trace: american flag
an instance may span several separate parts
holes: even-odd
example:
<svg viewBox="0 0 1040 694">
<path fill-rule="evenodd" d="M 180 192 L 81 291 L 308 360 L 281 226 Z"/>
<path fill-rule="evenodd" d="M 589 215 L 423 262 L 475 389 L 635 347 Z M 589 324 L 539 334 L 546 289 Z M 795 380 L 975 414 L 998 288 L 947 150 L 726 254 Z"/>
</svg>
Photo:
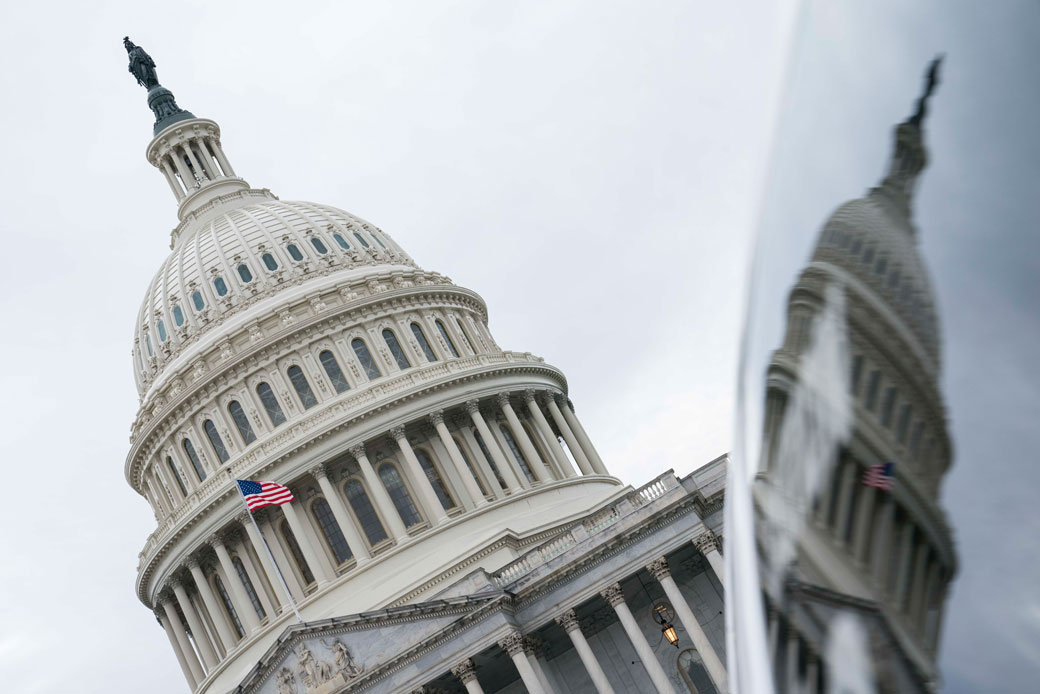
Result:
<svg viewBox="0 0 1040 694">
<path fill-rule="evenodd" d="M 891 491 L 894 478 L 894 462 L 873 465 L 866 470 L 863 476 L 863 485 L 871 487 L 886 491 Z"/>
<path fill-rule="evenodd" d="M 280 505 L 288 503 L 294 500 L 292 493 L 287 487 L 273 482 L 260 481 L 236 480 L 249 511 L 271 505 Z"/>
</svg>

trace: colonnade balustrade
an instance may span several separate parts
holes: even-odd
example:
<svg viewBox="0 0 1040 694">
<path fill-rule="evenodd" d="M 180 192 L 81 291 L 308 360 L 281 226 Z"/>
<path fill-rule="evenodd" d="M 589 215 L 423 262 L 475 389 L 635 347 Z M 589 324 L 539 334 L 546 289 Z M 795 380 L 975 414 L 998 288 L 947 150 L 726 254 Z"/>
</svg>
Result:
<svg viewBox="0 0 1040 694">
<path fill-rule="evenodd" d="M 454 411 L 436 410 L 419 420 L 391 427 L 386 436 L 353 445 L 346 457 L 313 466 L 305 476 L 289 482 L 295 501 L 255 512 L 256 525 L 243 511 L 233 525 L 212 536 L 186 558 L 182 567 L 171 574 L 158 598 L 156 615 L 168 636 L 193 690 L 220 661 L 272 620 L 291 609 L 289 595 L 297 602 L 365 564 L 390 547 L 412 541 L 416 535 L 449 522 L 457 514 L 482 507 L 539 486 L 578 476 L 572 457 L 583 474 L 606 474 L 606 470 L 564 396 L 527 389 L 514 400 L 508 392 L 482 401 L 469 400 Z M 317 509 L 318 498 L 328 505 Z"/>
<path fill-rule="evenodd" d="M 236 176 L 219 143 L 213 135 L 201 135 L 176 144 L 158 160 L 157 165 L 166 178 L 178 202 L 190 195 L 192 191 L 208 182 L 219 178 Z"/>
</svg>

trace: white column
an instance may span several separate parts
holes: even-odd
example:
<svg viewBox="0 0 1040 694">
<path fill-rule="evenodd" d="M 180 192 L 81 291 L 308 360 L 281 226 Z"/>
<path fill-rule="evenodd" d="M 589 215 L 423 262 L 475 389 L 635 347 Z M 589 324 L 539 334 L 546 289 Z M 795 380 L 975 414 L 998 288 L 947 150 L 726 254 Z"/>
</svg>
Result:
<svg viewBox="0 0 1040 694">
<path fill-rule="evenodd" d="M 531 441 L 519 420 L 509 401 L 508 393 L 500 393 L 497 397 L 497 401 L 506 418 L 514 439 L 519 446 L 536 480 L 543 483 L 550 481 L 552 477 L 543 464 L 537 450 Z"/>
<path fill-rule="evenodd" d="M 190 572 L 196 584 L 197 589 L 208 612 L 222 646 L 226 652 L 234 648 L 238 640 L 228 624 L 218 598 L 213 592 L 206 578 L 197 558 L 191 557 L 187 562 Z"/>
<path fill-rule="evenodd" d="M 167 635 L 190 689 L 194 690 L 199 681 L 192 669 L 188 657 L 184 651 L 183 647 L 179 641 L 177 633 L 167 614 L 156 612 L 156 616 Z M 194 653 L 190 652 L 190 658 L 195 659 Z M 176 628 L 182 628 L 178 620 Z M 164 607 L 169 611 L 168 603 Z"/>
<path fill-rule="evenodd" d="M 195 179 L 184 162 L 182 153 L 180 152 L 179 147 L 175 146 L 170 151 L 169 157 L 180 175 L 183 184 L 189 196 L 193 192 Z M 198 440 L 197 438 L 192 440 Z"/>
<path fill-rule="evenodd" d="M 623 591 L 619 583 L 615 583 L 600 592 L 602 596 L 611 606 L 617 615 L 622 626 L 659 694 L 676 694 L 667 675 L 661 666 L 625 601 Z"/>
<path fill-rule="evenodd" d="M 451 668 L 452 674 L 461 680 L 466 688 L 468 694 L 485 694 L 479 683 L 472 660 L 467 658 L 455 666 Z"/>
<path fill-rule="evenodd" d="M 420 499 L 427 512 L 426 516 L 430 519 L 432 525 L 439 525 L 447 521 L 448 517 L 430 481 L 418 460 L 407 438 L 404 425 L 392 428 L 389 432 L 396 442 L 406 462 L 414 487 L 419 493 Z"/>
<path fill-rule="evenodd" d="M 786 654 L 785 671 L 787 686 L 786 691 L 794 693 L 799 691 L 798 666 L 798 646 L 799 640 L 797 632 L 791 626 L 789 621 L 788 624 L 785 656 Z"/>
<path fill-rule="evenodd" d="M 434 456 L 434 461 L 440 465 L 440 470 L 444 474 L 453 494 L 457 499 L 458 503 L 466 512 L 476 508 L 477 502 L 466 480 L 473 477 L 473 473 L 466 470 L 462 474 L 458 469 L 456 463 L 434 428 L 430 427 L 426 431 L 426 438 Z M 478 498 L 483 499 L 483 495 L 476 486 Z"/>
<path fill-rule="evenodd" d="M 289 605 L 289 596 L 286 592 L 286 587 L 282 582 L 272 561 L 268 548 L 265 541 L 248 517 L 248 513 L 242 513 L 239 519 L 245 529 L 253 547 L 254 552 L 260 561 L 266 583 L 272 590 L 275 603 L 272 615 L 275 611 L 280 612 L 284 607 Z M 261 589 L 267 590 L 262 585 Z"/>
<path fill-rule="evenodd" d="M 216 139 L 211 137 L 209 140 L 214 154 L 225 176 L 232 177 L 236 175 L 224 153 L 220 144 Z"/>
<path fill-rule="evenodd" d="M 386 523 L 391 535 L 397 542 L 401 542 L 408 537 L 406 529 L 389 495 L 368 459 L 363 445 L 357 445 L 350 448 L 350 452 L 356 459 L 369 492 L 376 506 L 381 511 L 380 516 Z"/>
<path fill-rule="evenodd" d="M 330 578 L 326 572 L 325 566 L 320 560 L 316 551 L 310 541 L 309 536 L 294 506 L 295 501 L 280 506 L 289 524 L 291 530 L 311 571 L 320 587 L 330 582 Z"/>
<path fill-rule="evenodd" d="M 804 690 L 805 694 L 818 694 L 818 681 L 819 661 L 817 656 L 811 649 L 808 653 L 805 683 Z"/>
<path fill-rule="evenodd" d="M 206 180 L 203 174 L 202 168 L 192 149 L 188 143 L 184 143 L 181 147 L 191 163 L 192 167 L 194 168 L 195 174 L 201 186 L 201 184 Z"/>
<path fill-rule="evenodd" d="M 205 146 L 204 142 L 201 138 L 193 141 L 196 146 L 197 151 L 202 160 L 206 170 L 207 176 L 210 180 L 214 180 L 219 174 Z"/>
<path fill-rule="evenodd" d="M 266 514 L 257 518 L 266 544 L 270 548 L 278 567 L 283 567 L 282 574 L 294 598 L 298 603 L 304 599 L 304 586 L 300 585 L 295 574 L 290 568 L 290 560 L 285 554 L 277 538 L 277 532 Z M 283 611 L 290 605 L 286 600 L 281 606 Z M 275 577 L 272 573 L 270 577 L 273 583 Z"/>
<path fill-rule="evenodd" d="M 505 425 L 504 416 L 496 415 L 487 419 L 489 423 L 489 429 L 498 447 L 507 458 L 510 470 L 517 479 L 522 489 L 526 490 L 531 488 L 533 483 L 523 469 L 524 465 L 520 461 L 503 433 Z"/>
<path fill-rule="evenodd" d="M 725 577 L 725 562 L 719 551 L 720 547 L 719 541 L 716 535 L 709 530 L 695 537 L 693 542 L 698 550 L 705 556 L 717 578 L 724 588 L 726 584 Z"/>
<path fill-rule="evenodd" d="M 218 658 L 209 641 L 207 633 L 188 596 L 182 584 L 175 581 L 172 586 L 176 599 L 188 623 L 206 670 L 210 670 L 218 664 Z"/>
<path fill-rule="evenodd" d="M 498 642 L 500 648 L 507 652 L 518 671 L 525 687 L 530 694 L 552 694 L 544 689 L 526 656 L 523 645 L 524 638 L 518 631 L 513 631 Z"/>
<path fill-rule="evenodd" d="M 549 396 L 546 403 L 550 414 L 565 440 L 575 461 L 583 474 L 588 475 L 595 474 L 595 470 L 561 411 L 554 397 Z"/>
<path fill-rule="evenodd" d="M 239 539 L 235 547 L 251 584 L 254 592 L 264 611 L 268 617 L 273 619 L 276 610 L 265 589 L 260 574 L 250 553 L 243 539 Z"/>
<path fill-rule="evenodd" d="M 168 158 L 164 156 L 160 160 L 160 166 L 164 173 L 177 200 L 181 200 L 184 196 L 184 194 L 179 181 L 169 162 Z"/>
<path fill-rule="evenodd" d="M 873 529 L 874 539 L 869 566 L 875 582 L 881 593 L 886 591 L 885 580 L 887 573 L 888 562 L 892 561 L 891 554 L 892 543 L 890 541 L 895 510 L 895 504 L 890 494 L 884 496 L 881 512 L 878 516 L 876 525 Z"/>
<path fill-rule="evenodd" d="M 565 630 L 581 660 L 598 694 L 615 694 L 606 676 L 583 634 L 578 619 L 574 610 L 568 610 L 555 619 L 556 623 Z"/>
<path fill-rule="evenodd" d="M 226 587 L 230 592 L 233 604 L 240 619 L 247 632 L 255 632 L 259 626 L 259 622 L 256 612 L 234 565 L 222 538 L 218 535 L 213 535 L 210 539 L 210 544 L 214 548 L 219 562 L 228 580 Z"/>
<path fill-rule="evenodd" d="M 649 564 L 646 568 L 661 585 L 686 631 L 690 636 L 717 690 L 722 694 L 728 690 L 727 673 L 725 668 L 707 637 L 685 598 L 672 577 L 665 558 L 660 557 Z"/>
<path fill-rule="evenodd" d="M 556 460 L 559 467 L 566 477 L 576 477 L 577 473 L 552 430 L 537 401 L 535 390 L 529 389 L 525 391 L 524 396 L 529 412 L 541 434 L 548 444 L 552 455 Z"/>
<path fill-rule="evenodd" d="M 471 452 L 472 464 L 480 470 L 486 482 L 488 490 L 495 499 L 505 498 L 506 494 L 491 467 L 491 463 L 486 459 L 470 428 L 470 424 L 460 417 L 459 419 L 454 420 L 454 424 L 465 441 Z"/>
<path fill-rule="evenodd" d="M 555 690 L 551 684 L 537 655 L 538 644 L 536 640 L 529 636 L 523 636 L 523 642 L 524 654 L 543 689 L 549 694 L 555 694 Z"/>
<path fill-rule="evenodd" d="M 328 466 L 324 464 L 319 464 L 310 471 L 317 481 L 338 525 L 343 533 L 358 566 L 362 565 L 372 558 L 367 543 L 362 537 L 353 518 L 346 508 L 339 494 L 328 478 Z"/>
<path fill-rule="evenodd" d="M 485 421 L 479 410 L 479 404 L 477 400 L 470 400 L 465 403 L 465 407 L 493 459 L 496 466 L 503 477 L 509 490 L 514 492 L 523 488 L 520 482 Z"/>
<path fill-rule="evenodd" d="M 565 401 L 561 406 L 561 410 L 564 417 L 574 433 L 593 468 L 597 473 L 605 475 L 609 474 L 599 455 L 581 424 L 571 408 L 570 403 Z"/>
</svg>

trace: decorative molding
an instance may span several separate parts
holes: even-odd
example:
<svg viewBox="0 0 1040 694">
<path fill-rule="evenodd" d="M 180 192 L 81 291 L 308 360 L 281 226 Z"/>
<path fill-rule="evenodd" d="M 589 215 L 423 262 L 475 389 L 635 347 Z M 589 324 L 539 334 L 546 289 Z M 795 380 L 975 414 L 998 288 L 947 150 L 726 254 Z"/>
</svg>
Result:
<svg viewBox="0 0 1040 694">
<path fill-rule="evenodd" d="M 614 583 L 601 591 L 600 594 L 608 603 L 612 607 L 614 607 L 625 602 L 624 593 L 620 584 L 621 583 Z"/>
<path fill-rule="evenodd" d="M 663 556 L 652 561 L 646 566 L 646 570 L 659 582 L 671 575 L 669 567 L 666 558 Z"/>
<path fill-rule="evenodd" d="M 474 662 L 468 658 L 467 658 L 451 668 L 452 674 L 463 682 L 464 684 L 477 679 Z"/>
<path fill-rule="evenodd" d="M 575 611 L 573 609 L 569 609 L 555 618 L 555 622 L 567 632 L 570 632 L 576 630 L 580 630 L 580 624 Z"/>
<path fill-rule="evenodd" d="M 498 646 L 503 650 L 507 652 L 511 657 L 524 652 L 524 637 L 520 632 L 513 630 L 498 641 Z"/>
</svg>

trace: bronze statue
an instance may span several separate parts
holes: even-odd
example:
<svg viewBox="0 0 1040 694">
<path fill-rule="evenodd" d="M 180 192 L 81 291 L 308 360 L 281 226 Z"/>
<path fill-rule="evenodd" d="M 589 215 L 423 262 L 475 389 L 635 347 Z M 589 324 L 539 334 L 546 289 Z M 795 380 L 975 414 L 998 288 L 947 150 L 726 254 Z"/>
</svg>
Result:
<svg viewBox="0 0 1040 694">
<path fill-rule="evenodd" d="M 139 84 L 149 90 L 159 85 L 154 62 L 144 49 L 134 44 L 128 37 L 124 37 L 123 42 L 129 57 L 128 71 L 134 75 Z"/>
<path fill-rule="evenodd" d="M 944 56 L 940 54 L 932 61 L 926 74 L 926 84 L 925 89 L 918 101 L 916 111 L 908 121 L 919 129 L 927 113 L 927 101 L 937 85 L 939 81 L 939 69 Z"/>
</svg>

